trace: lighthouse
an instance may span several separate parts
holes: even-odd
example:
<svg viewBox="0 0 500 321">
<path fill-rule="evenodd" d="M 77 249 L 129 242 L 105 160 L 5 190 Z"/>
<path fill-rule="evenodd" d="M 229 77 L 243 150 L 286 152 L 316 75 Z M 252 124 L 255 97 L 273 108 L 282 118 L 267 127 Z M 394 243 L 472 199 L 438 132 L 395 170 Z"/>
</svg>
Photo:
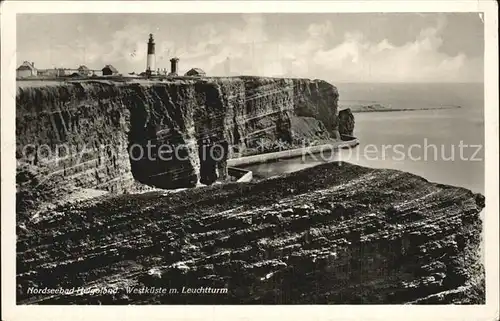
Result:
<svg viewBox="0 0 500 321">
<path fill-rule="evenodd" d="M 155 69 L 155 45 L 153 37 L 152 33 L 151 35 L 150 33 L 149 38 L 147 52 L 147 61 L 146 72 L 150 73 L 154 73 Z"/>
</svg>

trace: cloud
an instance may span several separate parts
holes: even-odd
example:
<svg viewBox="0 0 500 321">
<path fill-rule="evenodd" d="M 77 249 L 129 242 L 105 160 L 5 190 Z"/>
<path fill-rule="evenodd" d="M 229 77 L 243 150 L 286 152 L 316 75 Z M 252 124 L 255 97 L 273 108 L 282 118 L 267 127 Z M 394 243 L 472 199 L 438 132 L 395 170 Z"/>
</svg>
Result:
<svg viewBox="0 0 500 321">
<path fill-rule="evenodd" d="M 335 34 L 330 21 L 310 24 L 306 31 L 307 37 L 301 40 L 281 40 L 270 42 L 265 34 L 264 21 L 259 18 L 245 20 L 247 25 L 240 29 L 231 29 L 229 33 L 216 33 L 223 40 L 221 50 L 213 52 L 211 58 L 204 62 L 208 72 L 222 70 L 216 66 L 223 62 L 228 54 L 232 55 L 232 72 L 244 74 L 250 73 L 267 76 L 291 76 L 328 79 L 334 81 L 377 82 L 462 82 L 482 80 L 482 61 L 478 58 L 469 58 L 465 54 L 449 55 L 439 51 L 444 41 L 440 35 L 446 24 L 446 19 L 440 15 L 433 26 L 422 29 L 412 40 L 398 46 L 391 43 L 389 39 L 373 42 L 369 41 L 362 33 L 355 31 L 345 32 L 342 38 L 336 43 L 330 43 L 325 40 Z M 247 43 L 246 50 L 241 47 Z"/>
<path fill-rule="evenodd" d="M 341 43 L 326 50 L 322 49 L 317 50 L 313 57 L 314 63 L 333 75 L 339 81 L 395 82 L 455 82 L 482 81 L 482 65 L 479 59 L 471 59 L 462 53 L 453 56 L 439 52 L 444 40 L 439 36 L 446 23 L 445 18 L 439 18 L 435 26 L 421 30 L 414 40 L 399 46 L 395 46 L 387 39 L 374 43 L 369 41 L 361 33 L 346 33 Z"/>
<path fill-rule="evenodd" d="M 439 14 L 432 25 L 418 31 L 405 43 L 393 44 L 390 38 L 374 41 L 358 30 L 341 30 L 332 20 L 316 21 L 293 29 L 288 37 L 283 32 L 275 30 L 288 26 L 271 25 L 263 14 L 243 14 L 238 24 L 221 21 L 207 21 L 191 25 L 181 32 L 173 26 L 167 30 L 154 27 L 146 20 L 139 23 L 135 20 L 125 21 L 122 27 L 103 39 L 97 38 L 88 32 L 83 31 L 72 41 L 48 48 L 36 50 L 39 54 L 38 65 L 78 66 L 84 62 L 92 67 L 97 68 L 110 63 L 116 66 L 121 72 L 140 71 L 145 70 L 147 34 L 153 33 L 156 40 L 157 67 L 169 69 L 169 59 L 174 56 L 180 57 L 179 71 L 184 72 L 193 67 L 200 67 L 211 75 L 222 75 L 226 73 L 227 58 L 230 58 L 231 74 L 250 74 L 266 76 L 289 76 L 325 79 L 329 81 L 376 82 L 456 82 L 481 81 L 483 73 L 482 57 L 469 57 L 465 53 L 447 54 L 442 49 L 444 43 L 443 30 L 447 25 L 446 17 Z"/>
</svg>

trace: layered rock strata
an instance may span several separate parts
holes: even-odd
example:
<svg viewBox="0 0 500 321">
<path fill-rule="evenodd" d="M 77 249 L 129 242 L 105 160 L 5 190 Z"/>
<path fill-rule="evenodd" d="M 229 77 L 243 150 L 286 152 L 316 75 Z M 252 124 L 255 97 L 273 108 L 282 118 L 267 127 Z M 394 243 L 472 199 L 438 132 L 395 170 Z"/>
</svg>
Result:
<svg viewBox="0 0 500 321">
<path fill-rule="evenodd" d="M 479 258 L 481 222 L 478 215 L 484 206 L 484 197 L 462 188 L 431 183 L 421 177 L 395 170 L 372 169 L 344 163 L 331 163 L 255 183 L 233 183 L 186 190 L 171 194 L 151 193 L 136 195 L 107 196 L 66 206 L 41 214 L 37 220 L 17 228 L 17 301 L 22 304 L 187 304 L 281 304 L 484 303 L 484 277 Z M 72 293 L 41 294 L 33 289 L 45 289 L 75 289 Z"/>
<path fill-rule="evenodd" d="M 63 177 L 65 182 L 78 187 L 100 189 L 118 193 L 130 191 L 135 182 L 166 189 L 195 186 L 200 183 L 209 184 L 227 177 L 226 157 L 241 156 L 297 146 L 304 140 L 338 139 L 337 101 L 339 92 L 331 84 L 318 80 L 247 77 L 230 78 L 210 78 L 194 80 L 171 80 L 160 82 L 77 81 L 54 84 L 19 82 L 16 97 L 16 149 L 18 163 L 34 165 L 42 180 L 57 180 L 56 176 Z"/>
</svg>

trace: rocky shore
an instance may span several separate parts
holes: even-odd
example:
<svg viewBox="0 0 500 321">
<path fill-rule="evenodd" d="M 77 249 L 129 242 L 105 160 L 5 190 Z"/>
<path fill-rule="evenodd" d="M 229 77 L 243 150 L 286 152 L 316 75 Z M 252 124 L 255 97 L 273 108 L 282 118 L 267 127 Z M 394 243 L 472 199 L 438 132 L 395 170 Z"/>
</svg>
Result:
<svg viewBox="0 0 500 321">
<path fill-rule="evenodd" d="M 56 208 L 17 228 L 17 299 L 19 304 L 241 304 L 283 304 L 484 303 L 484 277 L 479 258 L 481 223 L 479 215 L 484 206 L 484 197 L 462 188 L 432 183 L 418 176 L 394 170 L 372 169 L 345 163 L 329 163 L 276 178 L 253 183 L 232 183 L 186 190 L 165 195 L 157 192 L 134 195 L 106 195 Z M 67 291 L 47 293 L 45 289 L 59 289 Z"/>
</svg>

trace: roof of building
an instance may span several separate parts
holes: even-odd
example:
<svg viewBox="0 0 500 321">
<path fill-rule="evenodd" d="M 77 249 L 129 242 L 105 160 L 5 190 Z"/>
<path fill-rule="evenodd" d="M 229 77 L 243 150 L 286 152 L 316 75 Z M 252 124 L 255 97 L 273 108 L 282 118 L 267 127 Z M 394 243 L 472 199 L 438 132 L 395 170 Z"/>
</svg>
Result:
<svg viewBox="0 0 500 321">
<path fill-rule="evenodd" d="M 78 66 L 78 70 L 90 71 L 88 70 L 90 70 L 87 66 L 83 65 L 82 64 L 79 68 Z"/>
<path fill-rule="evenodd" d="M 19 70 L 36 70 L 32 63 L 28 62 L 29 61 L 24 61 L 23 64 L 22 64 L 16 69 Z"/>
<path fill-rule="evenodd" d="M 193 68 L 189 70 L 186 74 L 186 75 L 191 74 L 204 74 L 202 75 L 207 74 L 200 68 Z"/>
<path fill-rule="evenodd" d="M 110 65 L 106 65 L 102 70 L 106 69 L 110 69 L 112 71 L 110 72 L 117 73 L 118 73 L 118 71 L 114 66 Z"/>
</svg>

